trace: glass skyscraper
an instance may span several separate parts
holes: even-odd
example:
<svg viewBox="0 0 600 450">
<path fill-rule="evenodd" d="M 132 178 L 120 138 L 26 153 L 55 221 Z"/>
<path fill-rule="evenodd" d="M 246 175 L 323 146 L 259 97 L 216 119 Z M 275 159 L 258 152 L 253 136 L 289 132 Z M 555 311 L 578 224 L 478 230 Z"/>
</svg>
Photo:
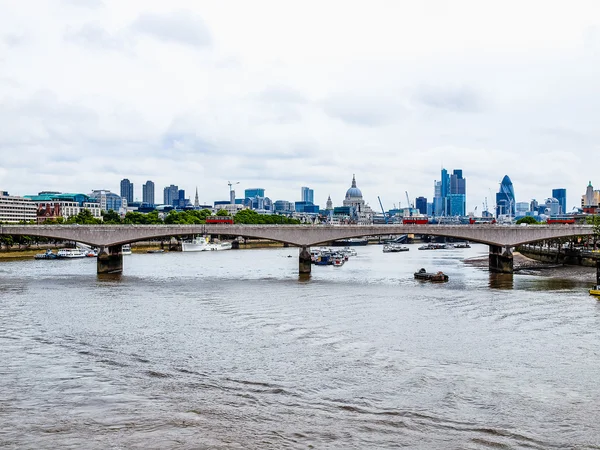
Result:
<svg viewBox="0 0 600 450">
<path fill-rule="evenodd" d="M 552 198 L 553 198 L 557 199 L 560 206 L 560 214 L 565 214 L 567 213 L 566 198 L 566 189 L 562 188 L 557 188 L 559 189 L 553 189 L 552 192 Z"/>
<path fill-rule="evenodd" d="M 301 187 L 301 202 L 304 202 L 314 204 L 314 191 L 308 187 Z"/>
<path fill-rule="evenodd" d="M 253 188 L 249 189 L 245 189 L 245 198 L 264 197 L 265 195 L 265 189 L 263 188 Z"/>
<path fill-rule="evenodd" d="M 516 212 L 515 197 L 513 185 L 508 175 L 505 175 L 501 182 L 499 191 L 496 195 L 496 216 L 507 215 L 514 217 Z"/>
</svg>

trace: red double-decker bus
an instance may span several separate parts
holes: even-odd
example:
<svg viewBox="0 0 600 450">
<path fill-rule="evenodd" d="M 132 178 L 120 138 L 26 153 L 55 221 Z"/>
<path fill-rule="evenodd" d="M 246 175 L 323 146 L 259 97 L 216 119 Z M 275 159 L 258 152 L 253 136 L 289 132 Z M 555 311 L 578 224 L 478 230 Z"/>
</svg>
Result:
<svg viewBox="0 0 600 450">
<path fill-rule="evenodd" d="M 547 219 L 547 224 L 575 224 L 575 218 L 572 216 L 568 215 L 564 215 L 560 216 L 552 216 Z"/>
<path fill-rule="evenodd" d="M 206 224 L 233 224 L 234 222 L 233 217 L 231 216 L 219 216 L 215 215 L 213 216 L 208 216 L 206 219 Z"/>
</svg>

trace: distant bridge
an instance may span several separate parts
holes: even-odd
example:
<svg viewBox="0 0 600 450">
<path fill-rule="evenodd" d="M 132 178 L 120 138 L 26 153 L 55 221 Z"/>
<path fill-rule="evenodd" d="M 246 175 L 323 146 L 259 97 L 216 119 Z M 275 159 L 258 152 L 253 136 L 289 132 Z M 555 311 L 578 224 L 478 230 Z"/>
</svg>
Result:
<svg viewBox="0 0 600 450">
<path fill-rule="evenodd" d="M 289 244 L 303 248 L 300 254 L 300 272 L 310 272 L 310 265 L 306 266 L 306 258 L 310 246 L 347 238 L 370 236 L 412 234 L 448 237 L 486 244 L 490 246 L 490 270 L 512 272 L 512 248 L 519 245 L 538 241 L 576 236 L 594 235 L 593 225 L 545 225 L 509 226 L 488 224 L 468 225 L 274 225 L 251 225 L 207 224 L 205 225 L 0 225 L 0 235 L 28 235 L 80 242 L 101 248 L 97 271 L 103 272 L 102 262 L 105 254 L 110 256 L 117 266 L 107 271 L 120 272 L 118 263 L 121 245 L 138 241 L 176 236 L 203 235 L 226 235 L 265 239 Z"/>
</svg>

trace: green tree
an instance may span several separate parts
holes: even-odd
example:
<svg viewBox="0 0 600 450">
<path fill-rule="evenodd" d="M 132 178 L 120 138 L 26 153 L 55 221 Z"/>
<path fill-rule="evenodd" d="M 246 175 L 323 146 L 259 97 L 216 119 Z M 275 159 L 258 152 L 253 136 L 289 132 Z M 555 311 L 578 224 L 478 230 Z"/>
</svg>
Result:
<svg viewBox="0 0 600 450">
<path fill-rule="evenodd" d="M 96 218 L 92 215 L 91 211 L 87 209 L 83 209 L 75 216 L 70 217 L 66 222 L 68 224 L 86 224 L 84 225 L 100 224 L 101 220 Z"/>
<path fill-rule="evenodd" d="M 118 213 L 111 209 L 112 210 L 106 211 L 108 212 L 103 212 L 103 223 L 106 224 L 121 224 L 122 222 L 121 218 Z"/>
<path fill-rule="evenodd" d="M 531 224 L 533 225 L 540 224 L 534 217 L 530 216 L 526 216 L 517 220 L 516 223 L 517 225 L 524 224 Z"/>
<path fill-rule="evenodd" d="M 230 216 L 230 214 L 227 210 L 223 209 L 221 209 L 215 214 L 218 216 Z"/>
</svg>

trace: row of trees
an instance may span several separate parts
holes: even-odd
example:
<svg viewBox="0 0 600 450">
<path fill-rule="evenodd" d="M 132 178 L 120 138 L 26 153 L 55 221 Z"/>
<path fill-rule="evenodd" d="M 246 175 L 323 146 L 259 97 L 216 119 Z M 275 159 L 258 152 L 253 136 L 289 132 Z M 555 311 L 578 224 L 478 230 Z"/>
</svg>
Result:
<svg viewBox="0 0 600 450">
<path fill-rule="evenodd" d="M 149 213 L 144 213 L 129 211 L 122 219 L 117 212 L 110 210 L 102 214 L 102 219 L 94 217 L 89 210 L 85 209 L 80 211 L 77 215 L 73 216 L 66 220 L 62 218 L 47 220 L 43 224 L 79 224 L 84 225 L 105 224 L 109 225 L 122 224 L 150 225 L 163 224 L 205 224 L 206 219 L 213 214 L 209 209 L 180 211 L 172 210 L 162 219 L 156 210 Z M 300 224 L 300 220 L 292 219 L 278 215 L 261 215 L 252 210 L 242 210 L 233 217 L 235 224 Z M 219 216 L 231 216 L 226 210 L 222 209 L 216 213 Z M 28 222 L 32 224 L 36 222 Z"/>
</svg>

